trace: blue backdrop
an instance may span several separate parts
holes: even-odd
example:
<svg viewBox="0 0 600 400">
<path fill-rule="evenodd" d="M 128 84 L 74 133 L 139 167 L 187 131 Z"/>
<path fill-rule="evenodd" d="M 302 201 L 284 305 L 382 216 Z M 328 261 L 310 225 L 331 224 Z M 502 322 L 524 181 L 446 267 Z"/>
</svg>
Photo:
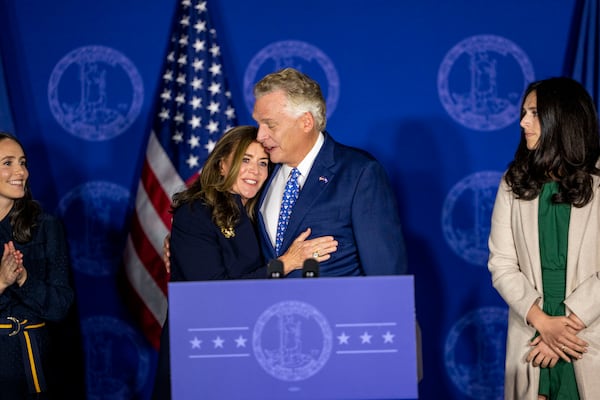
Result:
<svg viewBox="0 0 600 400">
<path fill-rule="evenodd" d="M 529 81 L 562 74 L 574 26 L 575 2 L 555 0 L 468 1 L 306 0 L 296 3 L 272 0 L 209 0 L 209 12 L 215 21 L 239 123 L 251 124 L 252 84 L 267 73 L 284 66 L 298 67 L 321 82 L 328 105 L 328 131 L 339 141 L 368 150 L 383 163 L 394 186 L 401 210 L 411 273 L 415 275 L 417 316 L 422 330 L 423 379 L 419 387 L 420 399 L 501 399 L 507 307 L 492 288 L 486 262 L 491 209 L 499 180 L 518 143 L 520 96 Z M 69 233 L 85 359 L 88 399 L 147 399 L 152 385 L 156 354 L 126 315 L 116 291 L 116 278 L 128 230 L 128 216 L 132 210 L 176 0 L 65 0 L 50 2 L 38 0 L 0 0 L 0 51 L 9 102 L 4 102 L 0 82 L 0 107 L 11 106 L 15 131 L 28 151 L 32 190 L 47 210 L 62 217 Z"/>
</svg>

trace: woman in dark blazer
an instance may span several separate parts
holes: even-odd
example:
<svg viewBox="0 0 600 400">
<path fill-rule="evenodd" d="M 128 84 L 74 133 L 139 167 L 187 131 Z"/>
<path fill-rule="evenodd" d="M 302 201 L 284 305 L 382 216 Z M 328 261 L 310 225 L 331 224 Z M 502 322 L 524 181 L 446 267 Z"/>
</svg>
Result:
<svg viewBox="0 0 600 400">
<path fill-rule="evenodd" d="M 22 146 L 13 136 L 0 132 L 0 239 L 2 243 L 2 256 L 0 264 L 0 398 L 5 400 L 44 399 L 52 399 L 53 377 L 57 368 L 51 365 L 51 337 L 48 324 L 60 321 L 66 317 L 74 299 L 74 293 L 69 280 L 70 265 L 67 244 L 62 224 L 56 218 L 44 213 L 38 203 L 33 200 L 29 186 L 26 159 Z"/>
</svg>

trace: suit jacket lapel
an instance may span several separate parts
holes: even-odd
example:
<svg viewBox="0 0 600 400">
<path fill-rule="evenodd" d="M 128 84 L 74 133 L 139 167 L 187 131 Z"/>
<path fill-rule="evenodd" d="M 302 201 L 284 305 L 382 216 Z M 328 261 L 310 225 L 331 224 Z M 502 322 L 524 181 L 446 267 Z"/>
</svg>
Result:
<svg viewBox="0 0 600 400">
<path fill-rule="evenodd" d="M 334 150 L 335 144 L 332 138 L 324 131 L 325 140 L 314 162 L 301 190 L 298 198 L 294 206 L 290 220 L 284 236 L 284 248 L 287 248 L 303 229 L 301 223 L 306 215 L 311 209 L 314 203 L 318 201 L 321 194 L 330 182 L 334 179 L 335 173 L 333 168 L 334 164 Z"/>
<path fill-rule="evenodd" d="M 536 197 L 534 200 L 528 201 L 517 200 L 521 211 L 521 219 L 523 235 L 526 248 L 526 252 L 529 256 L 529 260 L 536 286 L 541 289 L 542 285 L 541 268 L 541 261 L 539 251 L 538 211 L 539 197 Z"/>
<path fill-rule="evenodd" d="M 275 176 L 281 167 L 281 164 L 276 164 L 266 183 L 262 192 L 261 193 L 257 207 L 258 207 L 258 228 L 265 259 L 269 260 L 275 258 L 275 249 L 270 240 L 268 233 L 266 229 L 266 225 L 265 218 L 261 211 L 262 206 L 264 202 L 267 192 Z"/>
<path fill-rule="evenodd" d="M 593 207 L 597 207 L 597 197 L 600 192 L 596 189 L 592 201 L 584 207 L 579 208 L 572 206 L 570 215 L 568 239 L 568 252 L 566 278 L 566 294 L 569 295 L 573 290 L 572 283 L 580 256 L 581 246 L 584 242 L 583 237 L 587 228 L 587 224 L 590 220 L 590 215 L 592 211 Z M 594 188 L 598 187 L 598 178 L 593 177 Z"/>
<path fill-rule="evenodd" d="M 536 284 L 539 288 L 542 282 L 541 271 L 541 261 L 539 251 L 538 215 L 539 197 L 530 201 L 518 201 L 521 212 L 522 229 L 524 233 L 524 239 L 526 247 Z M 586 221 L 588 221 L 593 206 L 589 204 L 585 207 L 579 208 L 575 207 L 571 207 L 568 238 L 567 272 L 566 279 L 567 295 L 572 292 L 572 281 L 577 262 L 579 258 L 580 246 L 583 241 L 583 237 L 586 227 Z"/>
</svg>

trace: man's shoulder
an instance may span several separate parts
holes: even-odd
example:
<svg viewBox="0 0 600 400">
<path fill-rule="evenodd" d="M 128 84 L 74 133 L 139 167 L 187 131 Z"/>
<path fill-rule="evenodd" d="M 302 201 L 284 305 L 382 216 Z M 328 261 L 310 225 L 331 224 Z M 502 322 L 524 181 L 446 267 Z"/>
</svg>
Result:
<svg viewBox="0 0 600 400">
<path fill-rule="evenodd" d="M 336 151 L 341 155 L 349 157 L 357 161 L 370 162 L 377 161 L 373 155 L 367 151 L 363 149 L 351 146 L 337 143 L 339 147 Z"/>
<path fill-rule="evenodd" d="M 330 145 L 335 156 L 336 160 L 347 160 L 353 163 L 359 164 L 364 163 L 377 162 L 377 160 L 372 154 L 365 150 L 360 148 L 341 143 L 337 141 L 327 132 L 327 138 L 330 143 Z"/>
</svg>

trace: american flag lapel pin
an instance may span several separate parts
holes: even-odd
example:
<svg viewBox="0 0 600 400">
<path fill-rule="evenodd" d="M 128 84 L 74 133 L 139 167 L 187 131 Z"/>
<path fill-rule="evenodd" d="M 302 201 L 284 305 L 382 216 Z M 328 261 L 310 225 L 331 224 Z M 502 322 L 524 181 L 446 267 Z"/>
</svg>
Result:
<svg viewBox="0 0 600 400">
<path fill-rule="evenodd" d="M 328 181 L 327 177 L 323 176 L 320 176 L 319 179 L 320 182 L 328 183 Z"/>
</svg>

